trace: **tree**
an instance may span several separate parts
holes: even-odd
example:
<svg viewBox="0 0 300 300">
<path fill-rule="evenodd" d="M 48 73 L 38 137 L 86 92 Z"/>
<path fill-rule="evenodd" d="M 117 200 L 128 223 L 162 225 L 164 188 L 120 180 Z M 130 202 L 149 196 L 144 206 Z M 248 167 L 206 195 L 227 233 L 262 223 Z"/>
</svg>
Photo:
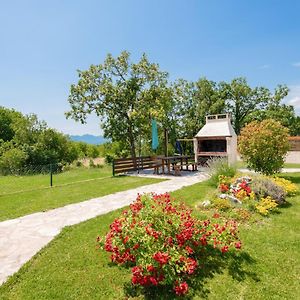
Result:
<svg viewBox="0 0 300 300">
<path fill-rule="evenodd" d="M 246 160 L 248 167 L 258 172 L 268 175 L 276 173 L 283 167 L 285 156 L 289 148 L 288 133 L 288 129 L 284 127 L 277 121 L 270 119 L 268 119 L 261 122 L 254 121 L 246 125 L 241 131 L 238 145 L 242 158 Z"/>
<path fill-rule="evenodd" d="M 216 114 L 224 112 L 225 100 L 222 91 L 221 86 L 216 83 L 205 78 L 201 78 L 195 82 L 189 82 L 182 79 L 177 81 L 173 86 L 173 96 L 176 101 L 174 112 L 176 116 L 177 124 L 179 125 L 177 131 L 179 137 L 184 138 L 182 137 L 190 138 L 194 137 L 201 127 L 203 127 L 205 123 L 205 116 L 209 114 Z"/>
<path fill-rule="evenodd" d="M 115 58 L 108 54 L 103 64 L 95 65 L 91 65 L 89 69 L 85 71 L 78 71 L 79 79 L 77 84 L 71 86 L 70 93 L 68 100 L 71 106 L 71 110 L 65 115 L 85 124 L 87 115 L 93 112 L 100 118 L 104 132 L 104 136 L 110 138 L 113 142 L 121 140 L 125 141 L 129 145 L 132 157 L 136 158 L 136 144 L 138 136 L 145 134 L 149 131 L 150 121 L 152 117 L 159 118 L 163 115 L 165 97 L 166 93 L 167 80 L 168 74 L 159 70 L 159 65 L 149 62 L 144 53 L 138 63 L 131 63 L 129 52 L 123 51 L 119 57 Z"/>
<path fill-rule="evenodd" d="M 256 110 L 248 115 L 246 119 L 247 119 L 247 123 L 252 121 L 254 120 L 261 121 L 267 119 L 271 119 L 279 121 L 282 125 L 288 128 L 289 130 L 290 135 L 293 136 L 300 135 L 300 117 L 295 115 L 295 111 L 293 106 L 284 104 L 276 103 L 272 103 L 268 105 L 268 107 L 264 110 Z"/>
<path fill-rule="evenodd" d="M 43 121 L 38 120 L 37 116 L 33 114 L 29 115 L 25 115 L 11 109 L 0 107 L 0 172 L 6 174 L 10 172 L 21 173 L 25 170 L 32 171 L 41 170 L 47 168 L 49 164 L 65 164 L 70 163 L 78 157 L 78 152 L 73 141 L 72 143 L 69 138 L 53 129 L 47 127 L 47 124 Z"/>
<path fill-rule="evenodd" d="M 231 81 L 231 83 L 222 82 L 221 85 L 222 85 L 223 93 L 226 98 L 226 111 L 230 113 L 232 117 L 235 130 L 238 135 L 241 129 L 247 122 L 247 117 L 254 111 L 264 110 L 270 105 L 278 105 L 283 98 L 288 94 L 288 89 L 286 86 L 280 85 L 276 88 L 274 94 L 271 93 L 270 90 L 264 87 L 259 87 L 251 88 L 248 84 L 245 78 L 236 78 Z"/>
</svg>

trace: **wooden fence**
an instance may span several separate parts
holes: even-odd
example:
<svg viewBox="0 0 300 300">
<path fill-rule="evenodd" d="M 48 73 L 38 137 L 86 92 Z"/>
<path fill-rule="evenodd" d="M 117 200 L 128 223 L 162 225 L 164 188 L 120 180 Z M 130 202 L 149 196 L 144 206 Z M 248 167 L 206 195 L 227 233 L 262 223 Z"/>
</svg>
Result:
<svg viewBox="0 0 300 300">
<path fill-rule="evenodd" d="M 162 164 L 160 160 L 155 157 L 147 156 L 143 156 L 141 157 L 137 157 L 135 161 L 133 158 L 122 158 L 113 160 L 113 177 L 117 174 L 133 171 L 141 170 L 146 169 L 155 169 L 161 167 Z"/>
</svg>

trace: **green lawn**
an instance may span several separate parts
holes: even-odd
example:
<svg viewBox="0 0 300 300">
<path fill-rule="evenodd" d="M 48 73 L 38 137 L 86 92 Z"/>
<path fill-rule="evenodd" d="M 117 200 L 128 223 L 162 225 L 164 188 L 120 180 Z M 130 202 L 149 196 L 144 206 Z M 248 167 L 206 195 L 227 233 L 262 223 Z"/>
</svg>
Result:
<svg viewBox="0 0 300 300">
<path fill-rule="evenodd" d="M 286 168 L 300 168 L 300 164 L 296 163 L 285 163 L 283 167 Z M 243 161 L 238 161 L 237 164 L 237 168 L 246 168 L 247 166 L 245 162 Z"/>
<path fill-rule="evenodd" d="M 109 255 L 102 251 L 96 249 L 96 235 L 103 235 L 107 232 L 109 224 L 120 214 L 119 210 L 64 229 L 61 234 L 24 266 L 0 288 L 0 299 L 31 299 L 133 299 L 124 294 L 124 287 L 130 279 L 130 271 L 124 268 L 120 268 L 109 263 Z M 299 299 L 300 293 L 299 278 L 300 254 L 300 235 L 299 230 L 300 208 L 300 195 L 290 199 L 290 204 L 280 210 L 278 214 L 266 219 L 264 223 L 251 225 L 241 225 L 240 231 L 244 249 L 234 258 L 225 263 L 201 279 L 204 288 L 200 288 L 194 299 L 200 299 L 204 296 L 209 299 Z M 208 182 L 204 182 L 179 190 L 172 194 L 177 197 L 185 200 L 188 204 L 193 205 L 207 195 L 212 189 Z M 300 173 L 287 175 L 300 186 Z M 159 294 L 155 299 L 166 299 Z M 134 299 L 145 299 L 141 296 Z"/>
<path fill-rule="evenodd" d="M 15 176 L 0 176 L 0 195 L 26 191 L 38 189 L 48 188 L 50 185 L 50 174 L 41 174 L 39 175 Z M 106 165 L 102 168 L 86 168 L 84 167 L 72 169 L 71 170 L 56 174 L 53 174 L 53 186 L 63 185 L 71 183 L 100 178 L 106 177 L 110 177 L 112 174 L 111 166 Z"/>
<path fill-rule="evenodd" d="M 300 168 L 300 164 L 298 163 L 285 163 L 284 166 L 284 168 Z"/>
<path fill-rule="evenodd" d="M 120 177 L 110 177 L 111 172 L 110 168 L 106 167 L 102 169 L 80 169 L 74 170 L 57 175 L 55 180 L 61 184 L 53 187 L 49 187 L 45 186 L 45 175 L 27 176 L 15 179 L 10 176 L 6 177 L 0 177 L 0 184 L 1 188 L 0 197 L 0 221 L 14 218 L 36 212 L 44 211 L 73 203 L 79 202 L 93 198 L 98 197 L 148 184 L 162 181 L 158 179 L 118 176 Z M 13 182 L 16 182 L 16 189 L 13 188 Z M 20 190 L 17 192 L 14 190 Z M 32 188 L 34 185 L 35 189 Z"/>
</svg>

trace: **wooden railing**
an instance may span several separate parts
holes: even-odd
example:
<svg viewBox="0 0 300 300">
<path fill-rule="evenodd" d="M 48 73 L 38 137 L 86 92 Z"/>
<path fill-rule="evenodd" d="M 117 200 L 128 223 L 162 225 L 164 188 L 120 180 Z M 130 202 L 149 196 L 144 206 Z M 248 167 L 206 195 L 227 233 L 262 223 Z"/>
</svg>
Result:
<svg viewBox="0 0 300 300">
<path fill-rule="evenodd" d="M 126 158 L 114 159 L 113 162 L 113 177 L 117 174 L 133 171 L 143 170 L 146 169 L 157 169 L 162 166 L 162 163 L 160 158 L 149 156 L 143 156 L 141 157 L 137 157 L 135 161 L 133 158 Z"/>
</svg>

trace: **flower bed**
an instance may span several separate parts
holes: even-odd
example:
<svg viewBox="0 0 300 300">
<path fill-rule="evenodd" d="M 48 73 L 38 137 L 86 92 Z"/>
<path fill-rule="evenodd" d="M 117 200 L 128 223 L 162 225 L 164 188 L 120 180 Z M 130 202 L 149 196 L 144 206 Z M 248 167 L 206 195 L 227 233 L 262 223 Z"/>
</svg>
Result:
<svg viewBox="0 0 300 300">
<path fill-rule="evenodd" d="M 102 248 L 111 253 L 111 261 L 117 264 L 131 266 L 132 278 L 132 285 L 146 288 L 156 286 L 162 286 L 171 287 L 176 295 L 180 296 L 188 293 L 191 280 L 209 257 L 225 253 L 232 249 L 241 249 L 241 243 L 238 238 L 237 223 L 232 220 L 223 220 L 217 213 L 212 220 L 200 220 L 192 216 L 192 212 L 187 206 L 172 199 L 169 194 L 158 195 L 154 194 L 139 195 L 135 202 L 130 205 L 130 210 L 124 211 L 120 217 L 114 220 L 106 237 L 99 240 Z"/>
<path fill-rule="evenodd" d="M 297 193 L 297 189 L 296 185 L 285 179 L 278 177 L 256 176 L 252 177 L 248 176 L 242 176 L 231 178 L 220 174 L 219 178 L 218 193 L 212 199 L 212 206 L 217 209 L 223 211 L 235 211 L 244 215 L 245 215 L 246 219 L 250 216 L 243 210 L 247 209 L 249 213 L 257 212 L 262 215 L 266 216 L 275 211 L 278 206 L 284 204 L 287 196 L 292 196 Z"/>
</svg>

